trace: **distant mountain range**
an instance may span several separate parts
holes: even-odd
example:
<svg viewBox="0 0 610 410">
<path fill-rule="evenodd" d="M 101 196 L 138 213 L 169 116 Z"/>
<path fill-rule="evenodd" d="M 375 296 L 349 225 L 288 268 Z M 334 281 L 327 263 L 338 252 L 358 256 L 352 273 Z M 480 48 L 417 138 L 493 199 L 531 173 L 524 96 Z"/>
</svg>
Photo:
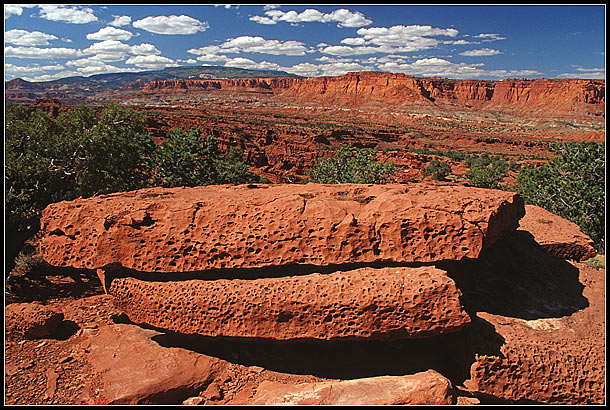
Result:
<svg viewBox="0 0 610 410">
<path fill-rule="evenodd" d="M 216 66 L 184 66 L 138 72 L 128 72 L 99 74 L 86 77 L 82 76 L 68 77 L 50 81 L 36 82 L 27 81 L 19 78 L 5 82 L 5 98 L 9 100 L 30 100 L 38 97 L 57 98 L 76 98 L 119 88 L 130 83 L 144 83 L 157 80 L 196 79 L 219 79 L 265 77 L 300 77 L 283 71 L 269 70 L 258 70 Z"/>
</svg>

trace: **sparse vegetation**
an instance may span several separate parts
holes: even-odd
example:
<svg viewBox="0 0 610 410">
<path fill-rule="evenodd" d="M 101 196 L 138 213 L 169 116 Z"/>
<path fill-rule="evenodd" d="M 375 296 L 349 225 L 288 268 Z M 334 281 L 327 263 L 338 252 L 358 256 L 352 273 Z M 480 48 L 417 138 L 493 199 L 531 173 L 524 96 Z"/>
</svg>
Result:
<svg viewBox="0 0 610 410">
<path fill-rule="evenodd" d="M 383 164 L 376 161 L 375 150 L 364 148 L 358 149 L 349 144 L 342 144 L 332 158 L 319 158 L 308 173 L 309 181 L 313 182 L 334 184 L 339 183 L 351 183 L 380 184 L 389 182 L 390 178 L 398 170 L 393 162 Z"/>
<path fill-rule="evenodd" d="M 446 180 L 451 171 L 451 166 L 447 162 L 436 160 L 432 160 L 428 166 L 423 169 L 422 173 L 424 177 L 430 176 L 433 180 L 442 181 Z"/>
<path fill-rule="evenodd" d="M 501 184 L 509 168 L 508 162 L 499 156 L 490 156 L 487 154 L 483 154 L 480 156 L 472 156 L 465 160 L 470 169 L 465 175 L 469 182 L 469 185 L 483 188 L 503 189 L 507 188 Z"/>
<path fill-rule="evenodd" d="M 605 241 L 605 143 L 580 142 L 578 143 L 562 143 L 554 144 L 551 149 L 557 156 L 547 163 L 537 168 L 533 167 L 525 167 L 520 170 L 515 188 L 523 197 L 526 203 L 540 206 L 579 225 L 584 232 L 591 237 L 599 249 L 603 249 Z"/>
</svg>

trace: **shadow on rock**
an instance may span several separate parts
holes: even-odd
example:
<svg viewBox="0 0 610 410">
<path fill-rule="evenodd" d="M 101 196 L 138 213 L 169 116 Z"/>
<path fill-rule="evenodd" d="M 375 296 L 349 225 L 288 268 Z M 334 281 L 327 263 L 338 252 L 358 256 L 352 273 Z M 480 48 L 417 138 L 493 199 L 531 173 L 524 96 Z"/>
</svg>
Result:
<svg viewBox="0 0 610 410">
<path fill-rule="evenodd" d="M 407 339 L 390 342 L 360 341 L 324 341 L 303 339 L 286 341 L 252 338 L 207 337 L 174 333 L 165 333 L 152 338 L 163 347 L 178 347 L 187 349 L 245 366 L 259 366 L 269 370 L 284 373 L 308 375 L 332 379 L 353 379 L 389 375 L 406 375 L 433 369 L 448 377 L 454 376 L 463 379 L 469 377 L 469 368 L 459 367 L 455 358 L 448 356 L 444 348 L 443 335 L 425 339 Z"/>
<path fill-rule="evenodd" d="M 63 320 L 58 326 L 53 333 L 52 336 L 55 339 L 64 341 L 68 339 L 75 334 L 80 328 L 76 322 L 69 320 Z"/>
<path fill-rule="evenodd" d="M 579 282 L 579 271 L 570 263 L 549 254 L 537 243 L 528 231 L 515 231 L 498 241 L 491 247 L 483 251 L 477 260 L 453 261 L 445 261 L 437 264 L 438 268 L 445 269 L 463 293 L 461 301 L 472 318 L 476 312 L 481 311 L 499 315 L 530 320 L 544 318 L 555 318 L 569 315 L 588 306 L 588 301 L 583 295 L 584 286 Z"/>
</svg>

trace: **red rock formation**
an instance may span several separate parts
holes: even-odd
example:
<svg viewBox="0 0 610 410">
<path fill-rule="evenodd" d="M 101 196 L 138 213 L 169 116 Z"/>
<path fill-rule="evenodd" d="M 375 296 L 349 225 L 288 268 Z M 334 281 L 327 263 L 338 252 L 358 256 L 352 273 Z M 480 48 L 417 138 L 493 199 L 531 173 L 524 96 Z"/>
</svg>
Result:
<svg viewBox="0 0 610 410">
<path fill-rule="evenodd" d="M 535 240 L 529 232 L 518 230 L 506 236 L 484 252 L 476 261 L 466 261 L 446 266 L 448 273 L 463 293 L 462 302 L 474 321 L 462 332 L 447 334 L 447 344 L 456 360 L 462 360 L 470 375 L 463 384 L 480 398 L 526 403 L 581 404 L 603 403 L 605 395 L 605 271 L 594 269 L 582 263 L 568 262 L 548 254 Z"/>
<path fill-rule="evenodd" d="M 63 314 L 47 307 L 39 303 L 12 303 L 5 306 L 5 336 L 8 338 L 15 338 L 36 339 L 51 336 L 63 319 Z"/>
<path fill-rule="evenodd" d="M 37 98 L 34 102 L 28 106 L 28 111 L 30 112 L 34 110 L 41 110 L 44 112 L 48 112 L 51 116 L 53 118 L 57 117 L 61 109 L 61 105 L 57 99 L 51 98 Z"/>
<path fill-rule="evenodd" d="M 517 194 L 500 191 L 456 186 L 431 186 L 424 184 L 398 185 L 330 185 L 309 184 L 303 185 L 214 186 L 170 189 L 154 188 L 50 204 L 43 212 L 41 220 L 42 237 L 38 251 L 50 265 L 92 269 L 120 267 L 143 272 L 178 272 L 201 271 L 218 268 L 255 268 L 293 264 L 310 264 L 320 266 L 349 263 L 390 261 L 395 262 L 424 262 L 473 258 L 508 231 L 514 230 L 524 213 L 523 200 Z"/>
<path fill-rule="evenodd" d="M 151 282 L 130 278 L 115 278 L 110 285 L 109 292 L 115 299 L 115 303 L 134 323 L 142 323 L 186 334 L 196 334 L 214 337 L 220 336 L 266 338 L 281 340 L 300 338 L 322 339 L 351 338 L 374 340 L 426 337 L 457 330 L 471 321 L 459 302 L 460 292 L 444 272 L 433 267 L 409 268 L 365 268 L 342 272 L 289 276 L 291 272 L 287 269 L 284 277 L 241 280 L 235 279 Z"/>
<path fill-rule="evenodd" d="M 569 259 L 578 261 L 588 259 L 596 255 L 591 238 L 583 233 L 579 226 L 548 211 L 540 207 L 531 205 L 525 205 L 526 213 L 519 223 L 520 228 L 533 234 L 536 241 L 539 244 L 549 253 L 563 259 Z"/>
<path fill-rule="evenodd" d="M 141 90 L 145 93 L 178 90 L 219 90 L 271 92 L 282 100 L 309 104 L 313 103 L 346 107 L 378 108 L 403 106 L 407 103 L 425 107 L 451 105 L 485 110 L 520 106 L 534 108 L 548 114 L 579 112 L 585 105 L 595 112 L 603 113 L 605 104 L 605 82 L 600 80 L 554 79 L 507 79 L 499 81 L 455 80 L 440 78 L 422 78 L 393 73 L 371 72 L 359 72 L 333 77 L 290 78 L 260 78 L 213 80 L 173 80 L 157 81 L 146 83 Z"/>
<path fill-rule="evenodd" d="M 456 394 L 450 381 L 434 370 L 428 371 L 406 376 L 383 376 L 343 381 L 331 381 L 290 385 L 276 382 L 266 381 L 259 385 L 253 397 L 249 398 L 237 397 L 227 404 L 270 405 L 443 405 L 457 404 Z"/>
</svg>

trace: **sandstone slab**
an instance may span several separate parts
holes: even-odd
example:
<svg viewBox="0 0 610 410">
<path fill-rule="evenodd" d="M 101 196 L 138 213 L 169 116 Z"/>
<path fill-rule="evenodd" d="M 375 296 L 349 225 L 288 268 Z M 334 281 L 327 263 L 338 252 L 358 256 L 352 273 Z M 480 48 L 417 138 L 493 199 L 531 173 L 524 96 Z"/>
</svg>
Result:
<svg viewBox="0 0 610 410">
<path fill-rule="evenodd" d="M 51 204 L 42 212 L 39 252 L 50 265 L 92 269 L 116 267 L 143 272 L 187 272 L 234 268 L 255 268 L 293 264 L 309 264 L 319 266 L 348 263 L 388 261 L 399 262 L 424 262 L 473 258 L 507 232 L 516 229 L 519 220 L 524 214 L 523 199 L 515 193 L 457 186 L 431 186 L 424 184 L 398 185 L 319 184 L 277 185 L 208 186 L 189 188 L 152 188 Z"/>
<path fill-rule="evenodd" d="M 589 259 L 597 254 L 593 246 L 593 242 L 589 236 L 583 233 L 579 226 L 544 209 L 540 207 L 532 205 L 525 205 L 526 215 L 519 221 L 520 229 L 530 232 L 535 239 L 545 250 L 551 254 L 564 259 L 570 259 L 579 261 Z"/>
<path fill-rule="evenodd" d="M 87 390 L 88 394 L 82 399 L 89 404 L 168 404 L 180 402 L 181 397 L 185 398 L 203 388 L 217 377 L 227 365 L 225 361 L 181 348 L 166 348 L 155 342 L 154 338 L 162 333 L 125 324 L 106 325 L 95 329 L 86 329 L 81 336 L 81 346 L 87 353 L 87 359 L 97 376 L 91 380 Z"/>
<path fill-rule="evenodd" d="M 239 398 L 227 404 L 278 405 L 405 405 L 410 404 L 429 405 L 456 404 L 456 394 L 450 381 L 434 370 L 429 370 L 425 372 L 403 376 L 382 376 L 351 380 L 296 384 L 286 384 L 270 381 L 264 381 L 258 387 L 253 397 L 244 400 Z"/>
<path fill-rule="evenodd" d="M 444 271 L 431 267 L 410 268 L 393 267 L 389 268 L 363 268 L 342 272 L 253 279 L 233 279 L 154 282 L 127 277 L 113 279 L 108 292 L 114 296 L 115 303 L 132 321 L 182 333 L 209 336 L 268 338 L 281 340 L 301 338 L 323 339 L 354 338 L 382 340 L 431 336 L 460 329 L 471 321 L 459 302 L 461 293 Z"/>
<path fill-rule="evenodd" d="M 13 303 L 5 306 L 5 334 L 7 338 L 16 338 L 37 339 L 51 336 L 55 330 L 64 318 L 63 313 L 54 310 L 40 303 Z"/>
</svg>

